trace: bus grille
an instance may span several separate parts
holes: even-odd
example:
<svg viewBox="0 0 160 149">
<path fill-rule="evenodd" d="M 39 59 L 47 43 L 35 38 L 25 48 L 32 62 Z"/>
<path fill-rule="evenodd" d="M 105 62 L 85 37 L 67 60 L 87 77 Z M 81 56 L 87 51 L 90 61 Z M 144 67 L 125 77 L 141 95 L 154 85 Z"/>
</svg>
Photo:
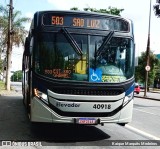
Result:
<svg viewBox="0 0 160 149">
<path fill-rule="evenodd" d="M 101 96 L 106 96 L 104 95 L 109 96 L 114 96 L 119 95 L 123 93 L 123 89 L 63 89 L 65 88 L 57 89 L 58 88 L 52 90 L 52 91 L 58 94 L 62 94 L 77 95 L 92 95 L 96 96 L 94 95 Z"/>
</svg>

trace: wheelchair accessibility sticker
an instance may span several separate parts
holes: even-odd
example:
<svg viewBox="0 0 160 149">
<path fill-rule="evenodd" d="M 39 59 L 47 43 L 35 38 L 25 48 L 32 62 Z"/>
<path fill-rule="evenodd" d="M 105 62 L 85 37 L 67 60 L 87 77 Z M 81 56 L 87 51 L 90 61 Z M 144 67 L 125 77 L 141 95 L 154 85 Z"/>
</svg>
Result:
<svg viewBox="0 0 160 149">
<path fill-rule="evenodd" d="M 102 70 L 100 69 L 94 69 L 90 68 L 89 71 L 89 82 L 102 82 Z"/>
</svg>

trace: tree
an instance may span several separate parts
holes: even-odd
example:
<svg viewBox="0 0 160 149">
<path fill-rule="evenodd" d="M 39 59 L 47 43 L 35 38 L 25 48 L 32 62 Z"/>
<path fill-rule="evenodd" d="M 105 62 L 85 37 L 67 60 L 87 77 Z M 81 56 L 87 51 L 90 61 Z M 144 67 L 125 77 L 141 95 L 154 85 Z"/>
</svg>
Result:
<svg viewBox="0 0 160 149">
<path fill-rule="evenodd" d="M 155 5 L 153 6 L 155 13 L 156 16 L 159 17 L 160 17 L 160 7 L 159 9 L 160 4 L 160 0 L 157 0 Z"/>
<path fill-rule="evenodd" d="M 139 62 L 138 66 L 136 66 L 135 71 L 135 81 L 138 82 L 144 83 L 145 81 L 145 73 L 146 69 L 145 71 L 146 61 L 146 52 L 142 52 L 142 53 L 141 57 L 138 58 L 138 62 Z M 149 72 L 148 81 L 148 87 L 147 87 L 149 90 L 149 86 L 154 84 L 154 80 L 156 75 L 156 68 L 159 64 L 159 60 L 158 59 L 153 53 L 154 52 L 150 52 L 149 58 L 150 60 L 150 66 L 151 68 Z"/>
<path fill-rule="evenodd" d="M 12 36 L 12 41 L 13 45 L 18 46 L 21 44 L 24 45 L 24 41 L 26 36 L 28 32 L 23 25 L 26 23 L 31 21 L 31 19 L 27 17 L 21 17 L 21 12 L 16 10 L 13 11 L 12 28 L 11 32 Z M 0 13 L 1 27 L 2 29 L 1 33 L 2 31 L 1 37 L 3 37 L 3 41 L 1 41 L 1 44 L 6 47 L 7 43 L 8 33 L 7 35 L 8 27 L 8 8 L 3 6 L 0 6 Z"/>
<path fill-rule="evenodd" d="M 22 79 L 22 71 L 20 70 L 15 72 L 14 73 L 11 77 L 11 81 L 18 82 L 16 81 L 21 81 Z"/>
<path fill-rule="evenodd" d="M 3 53 L 5 46 L 6 48 L 6 39 L 5 35 L 7 34 L 7 24 L 6 19 L 4 14 L 8 13 L 8 11 L 6 11 L 7 9 L 0 5 L 0 58 L 1 60 L 2 51 Z"/>
<path fill-rule="evenodd" d="M 155 75 L 154 84 L 154 88 L 159 88 L 160 86 L 160 59 L 158 59 L 159 61 L 158 60 L 158 65 L 155 66 Z"/>
<path fill-rule="evenodd" d="M 90 7 L 82 9 L 85 11 L 88 11 L 101 13 L 105 13 L 109 14 L 118 15 L 120 16 L 120 13 L 125 9 L 120 9 L 113 7 L 109 6 L 108 9 L 99 9 L 99 10 L 95 8 L 90 8 Z M 69 10 L 72 10 L 81 11 L 77 8 L 79 7 L 74 7 Z"/>
<path fill-rule="evenodd" d="M 9 13 L 7 7 L 4 7 L 0 5 L 0 19 L 2 23 L 1 24 L 1 31 L 2 39 L 1 43 L 3 48 L 6 49 L 7 46 L 6 58 L 7 56 L 7 63 L 6 80 L 6 89 L 9 90 L 10 90 L 10 80 L 9 76 L 10 72 L 11 56 L 12 46 L 18 46 L 22 43 L 23 47 L 24 45 L 24 40 L 27 33 L 23 24 L 30 21 L 30 18 L 22 17 L 20 17 L 21 13 L 20 11 L 16 11 L 16 10 L 11 13 L 13 9 L 11 2 L 10 0 L 9 11 Z M 14 15 L 11 15 L 12 14 Z"/>
<path fill-rule="evenodd" d="M 0 58 L 0 78 L 2 75 L 2 60 Z"/>
</svg>

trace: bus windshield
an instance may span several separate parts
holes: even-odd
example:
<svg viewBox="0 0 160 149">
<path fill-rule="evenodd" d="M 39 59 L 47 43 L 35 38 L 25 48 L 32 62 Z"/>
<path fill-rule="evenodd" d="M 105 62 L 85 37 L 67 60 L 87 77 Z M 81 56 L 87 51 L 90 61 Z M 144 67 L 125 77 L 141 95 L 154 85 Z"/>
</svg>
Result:
<svg viewBox="0 0 160 149">
<path fill-rule="evenodd" d="M 57 79 L 73 81 L 95 82 L 116 83 L 122 82 L 133 77 L 134 69 L 134 45 L 132 39 L 124 37 L 117 37 L 112 33 L 111 39 L 106 42 L 107 35 L 103 36 L 99 35 L 71 34 L 67 35 L 63 32 L 52 32 L 48 33 L 44 32 L 45 33 L 39 33 L 37 37 L 37 46 L 34 52 L 34 66 L 35 72 L 39 74 L 53 79 Z M 73 43 L 70 41 L 74 39 Z M 77 48 L 75 48 L 75 44 Z M 72 37 L 69 39 L 67 38 Z"/>
</svg>

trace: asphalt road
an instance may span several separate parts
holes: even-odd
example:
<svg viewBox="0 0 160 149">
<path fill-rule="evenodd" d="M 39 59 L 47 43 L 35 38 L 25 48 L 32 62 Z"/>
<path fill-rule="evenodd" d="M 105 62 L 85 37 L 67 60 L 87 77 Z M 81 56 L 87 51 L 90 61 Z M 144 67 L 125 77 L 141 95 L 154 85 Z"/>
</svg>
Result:
<svg viewBox="0 0 160 149">
<path fill-rule="evenodd" d="M 144 98 L 135 98 L 134 103 L 133 113 L 133 117 L 132 121 L 129 125 L 137 129 L 142 131 L 147 134 L 153 139 L 157 139 L 160 140 L 160 101 L 153 100 L 149 100 Z M 153 93 L 151 94 L 155 94 L 157 93 Z M 157 95 L 158 97 L 158 94 Z"/>
<path fill-rule="evenodd" d="M 106 124 L 103 126 L 89 126 L 67 125 L 62 125 L 42 124 L 38 124 L 34 126 L 30 123 L 26 112 L 22 102 L 22 96 L 11 95 L 13 96 L 0 96 L 0 140 L 7 141 L 5 140 L 20 141 L 42 141 L 42 145 L 55 146 L 58 148 L 64 146 L 69 149 L 71 146 L 75 146 L 79 148 L 83 146 L 87 147 L 92 146 L 91 148 L 106 147 L 110 149 L 118 147 L 113 145 L 117 142 L 120 143 L 124 143 L 124 140 L 129 141 L 135 141 L 141 140 L 140 142 L 144 141 L 159 140 L 160 142 L 160 101 L 157 101 L 140 98 L 135 98 L 134 101 L 133 118 L 132 122 L 124 127 L 120 126 L 116 124 Z M 130 146 L 128 147 L 137 149 L 142 148 L 148 149 L 146 148 L 151 148 L 155 149 L 157 146 L 147 146 L 149 145 L 143 147 L 139 146 L 134 147 Z M 121 149 L 125 148 L 129 148 L 126 146 L 118 146 Z M 109 141 L 113 146 L 107 146 Z M 34 147 L 32 148 L 38 148 Z M 39 148 L 43 147 L 38 147 Z"/>
</svg>

